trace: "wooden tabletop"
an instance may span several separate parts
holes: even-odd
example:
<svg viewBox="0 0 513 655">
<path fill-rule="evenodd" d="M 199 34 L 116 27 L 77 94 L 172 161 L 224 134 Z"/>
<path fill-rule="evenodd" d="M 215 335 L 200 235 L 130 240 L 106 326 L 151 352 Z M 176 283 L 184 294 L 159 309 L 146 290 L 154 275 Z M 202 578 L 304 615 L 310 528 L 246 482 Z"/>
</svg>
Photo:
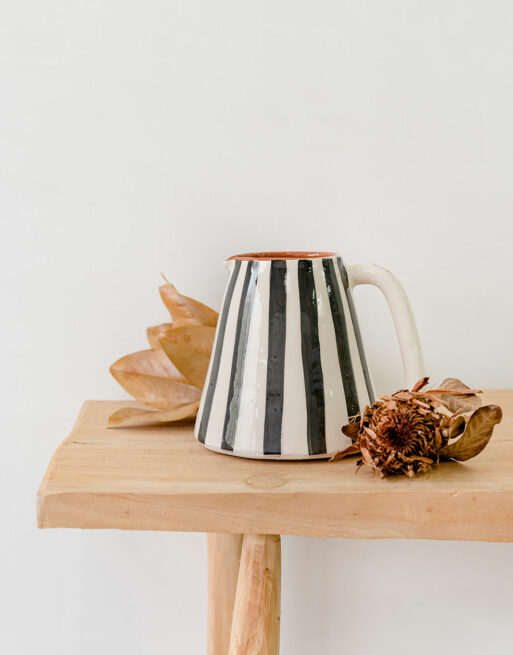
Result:
<svg viewBox="0 0 513 655">
<path fill-rule="evenodd" d="M 74 429 L 53 456 L 38 492 L 38 527 L 96 528 L 302 535 L 359 538 L 402 538 L 513 541 L 513 389 L 485 392 L 483 402 L 502 405 L 504 417 L 486 450 L 468 463 L 446 462 L 428 474 L 413 478 L 381 478 L 364 468 L 355 474 L 355 458 L 332 463 L 322 461 L 290 462 L 250 460 L 218 454 L 207 450 L 194 439 L 191 424 L 174 427 L 165 426 L 106 429 L 108 415 L 125 404 L 121 401 L 86 401 Z"/>
</svg>

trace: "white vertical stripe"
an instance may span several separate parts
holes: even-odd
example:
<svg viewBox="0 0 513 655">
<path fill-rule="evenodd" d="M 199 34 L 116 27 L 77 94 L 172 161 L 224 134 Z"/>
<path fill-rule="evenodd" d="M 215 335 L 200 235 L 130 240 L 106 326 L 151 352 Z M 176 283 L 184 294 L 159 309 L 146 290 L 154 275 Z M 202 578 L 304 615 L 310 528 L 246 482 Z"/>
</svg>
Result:
<svg viewBox="0 0 513 655">
<path fill-rule="evenodd" d="M 335 258 L 335 270 L 338 284 L 340 285 L 340 289 L 346 322 L 348 334 L 352 365 L 354 373 L 356 386 L 360 408 L 362 411 L 369 402 L 369 398 L 361 361 L 350 311 L 347 299 L 337 263 Z"/>
<path fill-rule="evenodd" d="M 240 408 L 234 442 L 234 449 L 240 453 L 263 454 L 264 431 L 266 402 L 269 313 L 270 275 L 271 261 L 260 261 L 257 281 L 250 320 L 243 375 L 242 386 L 240 397 Z"/>
<path fill-rule="evenodd" d="M 282 440 L 281 449 L 282 453 L 288 456 L 308 455 L 307 416 L 304 376 L 302 360 L 301 337 L 301 322 L 298 277 L 298 260 L 287 260 L 286 289 L 287 294 L 286 305 L 286 333 L 285 348 L 283 409 L 282 426 Z"/>
<path fill-rule="evenodd" d="M 333 453 L 348 445 L 347 439 L 340 430 L 347 421 L 348 416 L 338 353 L 334 323 L 321 260 L 314 260 L 313 269 L 317 300 L 321 362 L 323 373 L 325 407 L 326 439 L 326 453 Z"/>
<path fill-rule="evenodd" d="M 213 397 L 211 412 L 206 434 L 205 445 L 217 448 L 221 448 L 230 379 L 238 315 L 242 291 L 247 268 L 250 263 L 244 260 L 241 264 L 227 318 L 226 326 L 220 361 L 219 371 Z"/>
</svg>

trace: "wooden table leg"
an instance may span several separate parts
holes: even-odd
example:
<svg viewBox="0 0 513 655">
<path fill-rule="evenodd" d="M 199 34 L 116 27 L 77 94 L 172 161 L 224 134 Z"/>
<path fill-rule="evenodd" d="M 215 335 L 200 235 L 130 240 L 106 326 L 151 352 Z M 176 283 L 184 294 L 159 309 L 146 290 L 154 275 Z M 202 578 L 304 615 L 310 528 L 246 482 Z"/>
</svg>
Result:
<svg viewBox="0 0 513 655">
<path fill-rule="evenodd" d="M 207 535 L 208 543 L 208 618 L 207 655 L 227 655 L 229 647 L 233 612 L 239 569 L 243 536 L 239 534 L 228 534 L 215 533 Z"/>
<path fill-rule="evenodd" d="M 229 655 L 279 655 L 280 624 L 281 562 L 281 545 L 280 536 L 272 535 L 244 535 L 230 641 Z"/>
</svg>

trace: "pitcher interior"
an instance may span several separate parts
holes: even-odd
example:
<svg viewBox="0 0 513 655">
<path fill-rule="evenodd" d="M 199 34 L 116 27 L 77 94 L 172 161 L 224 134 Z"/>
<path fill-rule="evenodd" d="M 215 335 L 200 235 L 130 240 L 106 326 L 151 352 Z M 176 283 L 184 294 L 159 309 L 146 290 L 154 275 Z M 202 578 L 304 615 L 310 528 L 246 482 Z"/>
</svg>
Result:
<svg viewBox="0 0 513 655">
<path fill-rule="evenodd" d="M 275 252 L 260 252 L 240 254 L 230 257 L 227 261 L 233 260 L 248 261 L 257 261 L 290 260 L 311 259 L 335 257 L 338 254 L 334 252 L 308 251 L 279 251 Z"/>
</svg>

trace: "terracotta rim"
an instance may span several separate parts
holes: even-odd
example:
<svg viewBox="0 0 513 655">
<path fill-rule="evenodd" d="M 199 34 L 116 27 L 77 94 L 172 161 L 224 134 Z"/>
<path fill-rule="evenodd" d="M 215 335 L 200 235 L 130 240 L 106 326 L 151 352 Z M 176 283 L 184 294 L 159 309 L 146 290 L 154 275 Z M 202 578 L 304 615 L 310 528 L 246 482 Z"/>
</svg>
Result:
<svg viewBox="0 0 513 655">
<path fill-rule="evenodd" d="M 246 261 L 257 260 L 269 261 L 276 260 L 287 260 L 308 259 L 334 257 L 338 254 L 334 252 L 302 251 L 281 251 L 277 252 L 260 252 L 240 254 L 229 257 L 227 261 L 234 260 Z"/>
</svg>

